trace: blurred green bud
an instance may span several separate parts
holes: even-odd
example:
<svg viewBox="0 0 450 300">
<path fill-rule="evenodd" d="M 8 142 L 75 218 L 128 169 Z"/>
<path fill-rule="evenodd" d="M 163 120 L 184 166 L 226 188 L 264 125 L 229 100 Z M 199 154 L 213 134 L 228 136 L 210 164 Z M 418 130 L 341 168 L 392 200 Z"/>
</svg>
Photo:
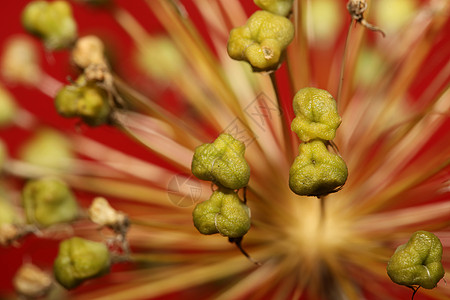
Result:
<svg viewBox="0 0 450 300">
<path fill-rule="evenodd" d="M 93 82 L 87 82 L 83 76 L 80 76 L 75 84 L 64 86 L 58 93 L 55 98 L 55 106 L 58 112 L 61 116 L 69 118 L 74 117 L 80 117 L 83 121 L 85 123 L 90 126 L 97 126 L 108 123 L 111 110 L 108 100 L 108 96 L 106 92 Z"/>
<path fill-rule="evenodd" d="M 197 204 L 193 212 L 193 217 L 194 225 L 200 233 L 207 235 L 219 233 L 230 238 L 238 238 L 244 236 L 250 228 L 251 224 L 249 208 L 240 200 L 237 194 L 233 190 L 219 189 L 213 193 L 209 200 Z"/>
<path fill-rule="evenodd" d="M 22 200 L 28 223 L 35 223 L 38 225 L 46 227 L 54 224 L 73 221 L 78 217 L 78 205 L 74 196 L 67 185 L 63 181 L 52 178 L 41 178 L 43 179 L 30 180 L 24 187 L 22 193 Z"/>
<path fill-rule="evenodd" d="M 268 71 L 275 70 L 279 67 L 283 52 L 294 37 L 294 28 L 292 22 L 285 17 L 276 15 L 266 11 L 257 11 L 249 18 L 246 25 L 231 30 L 227 46 L 228 54 L 232 59 L 248 61 L 255 71 Z"/>
<path fill-rule="evenodd" d="M 0 85 L 0 128 L 5 127 L 11 124 L 13 121 L 16 115 L 17 111 L 17 105 L 12 95 L 6 90 L 2 87 Z"/>
<path fill-rule="evenodd" d="M 70 168 L 72 162 L 73 154 L 70 141 L 65 136 L 53 129 L 46 128 L 44 129 L 40 129 L 35 132 L 34 136 L 25 143 L 20 150 L 19 157 L 25 162 L 48 168 L 61 169 Z"/>
<path fill-rule="evenodd" d="M 388 263 L 387 268 L 387 273 L 393 282 L 400 285 L 411 286 L 418 285 L 426 289 L 431 289 L 435 287 L 440 280 L 444 277 L 445 273 L 441 261 L 443 249 L 442 245 L 438 237 L 431 233 L 426 231 L 416 231 L 407 243 L 398 247 Z"/>
<path fill-rule="evenodd" d="M 254 0 L 254 3 L 263 10 L 265 10 L 277 15 L 286 16 L 291 12 L 292 8 L 293 0 Z"/>
<path fill-rule="evenodd" d="M 101 276 L 109 272 L 111 262 L 110 255 L 107 246 L 102 243 L 86 240 L 78 237 L 75 237 L 65 240 L 60 243 L 58 255 L 54 262 L 54 273 L 56 281 L 67 289 L 72 289 L 78 286 L 86 280 L 89 279 Z"/>
<path fill-rule="evenodd" d="M 4 224 L 12 224 L 16 222 L 16 214 L 11 204 L 0 196 L 0 226 Z"/>
<path fill-rule="evenodd" d="M 348 175 L 348 171 L 345 163 L 343 159 L 337 155 L 329 152 L 323 142 L 319 140 L 315 140 L 310 142 L 300 144 L 299 149 L 299 154 L 295 159 L 289 171 L 289 186 L 294 193 L 305 196 L 319 196 L 328 194 L 335 191 L 339 187 L 344 185 Z"/>
<path fill-rule="evenodd" d="M 172 76 L 177 76 L 182 70 L 185 65 L 185 62 L 182 56 L 172 40 L 166 36 L 159 36 L 146 39 L 141 43 L 143 43 L 136 54 L 136 59 L 138 66 L 150 76 L 160 80 L 169 80 Z"/>
<path fill-rule="evenodd" d="M 198 179 L 211 181 L 221 186 L 231 189 L 238 189 L 247 186 L 250 175 L 250 168 L 244 157 L 245 147 L 244 143 L 237 140 L 229 134 L 221 134 L 212 144 L 204 144 L 196 148 L 192 162 L 192 172 Z"/>
<path fill-rule="evenodd" d="M 26 30 L 32 34 L 37 36 L 42 39 L 46 47 L 51 50 L 65 48 L 71 45 L 77 36 L 77 27 L 72 15 L 72 11 L 70 5 L 65 1 L 55 1 L 51 2 L 41 1 L 31 1 L 25 8 L 22 14 L 22 23 Z"/>
<path fill-rule="evenodd" d="M 298 136 L 302 141 L 307 142 L 314 139 L 330 140 L 334 139 L 336 130 L 342 121 L 337 111 L 336 103 L 332 96 L 327 91 L 315 88 L 309 87 L 301 89 L 297 92 L 293 100 L 293 108 L 296 116 L 291 124 L 291 128 Z"/>
</svg>

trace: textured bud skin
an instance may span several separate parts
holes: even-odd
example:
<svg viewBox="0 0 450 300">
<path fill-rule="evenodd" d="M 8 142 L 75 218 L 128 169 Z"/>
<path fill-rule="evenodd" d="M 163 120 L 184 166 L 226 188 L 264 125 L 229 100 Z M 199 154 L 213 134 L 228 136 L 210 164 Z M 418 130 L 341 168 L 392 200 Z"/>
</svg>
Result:
<svg viewBox="0 0 450 300">
<path fill-rule="evenodd" d="M 197 204 L 193 212 L 194 225 L 200 233 L 207 235 L 218 233 L 231 238 L 238 238 L 244 236 L 250 228 L 251 224 L 249 208 L 241 201 L 236 193 L 231 190 L 221 189 L 214 192 L 209 200 Z"/>
<path fill-rule="evenodd" d="M 308 87 L 302 89 L 297 92 L 294 98 L 293 103 L 294 112 L 296 116 L 291 125 L 291 129 L 298 135 L 299 139 L 305 142 L 315 139 L 330 140 L 334 139 L 336 130 L 342 121 L 337 111 L 336 103 L 332 96 L 327 91 L 315 88 Z"/>
<path fill-rule="evenodd" d="M 255 71 L 268 71 L 277 69 L 280 63 L 282 54 L 288 45 L 292 40 L 294 36 L 294 27 L 290 20 L 284 17 L 276 15 L 266 11 L 257 11 L 249 18 L 246 25 L 231 30 L 227 46 L 227 50 L 230 57 L 237 60 L 243 60 L 249 62 Z"/>
<path fill-rule="evenodd" d="M 292 191 L 298 195 L 311 196 L 319 196 L 328 194 L 344 184 L 348 175 L 348 171 L 345 163 L 343 159 L 337 155 L 329 152 L 323 142 L 319 140 L 300 144 L 299 149 L 299 154 L 295 159 L 290 169 L 289 176 L 289 185 Z"/>
<path fill-rule="evenodd" d="M 431 289 L 435 287 L 440 280 L 444 277 L 445 273 L 441 261 L 443 249 L 440 240 L 432 233 L 425 231 L 416 231 L 411 237 L 407 244 L 399 246 L 389 261 L 387 267 L 387 273 L 392 281 L 400 285 L 411 286 L 418 285 L 426 289 Z"/>
<path fill-rule="evenodd" d="M 78 87 L 70 86 L 65 86 L 59 90 L 55 98 L 55 106 L 58 112 L 61 116 L 69 118 L 72 117 L 76 117 L 78 113 L 77 110 L 77 103 L 79 98 L 82 97 Z"/>
<path fill-rule="evenodd" d="M 72 289 L 76 287 L 86 280 L 92 278 L 101 276 L 109 272 L 110 266 L 110 255 L 108 249 L 104 244 L 87 240 L 77 237 L 73 237 L 60 243 L 58 255 L 54 263 L 54 272 L 55 278 L 61 285 L 67 289 Z"/>
<path fill-rule="evenodd" d="M 108 122 L 111 109 L 109 105 L 107 93 L 94 83 L 85 81 L 87 80 L 81 75 L 75 85 L 69 85 L 62 88 L 55 97 L 55 106 L 59 114 L 64 117 L 80 117 L 83 121 L 85 123 L 90 126 L 98 126 Z"/>
<path fill-rule="evenodd" d="M 200 179 L 212 181 L 217 184 L 230 189 L 238 189 L 247 186 L 250 175 L 250 168 L 244 157 L 245 147 L 244 143 L 237 140 L 229 134 L 221 134 L 212 144 L 204 144 L 196 148 L 191 166 L 193 175 Z"/>
<path fill-rule="evenodd" d="M 67 2 L 63 1 L 45 2 L 47 1 L 31 1 L 25 8 L 22 14 L 22 24 L 28 32 L 42 38 L 46 47 L 51 50 L 59 49 L 67 47 L 76 39 L 77 33 L 77 27 L 72 15 L 72 11 L 70 6 Z"/>
<path fill-rule="evenodd" d="M 28 222 L 35 223 L 44 227 L 59 223 L 74 221 L 78 215 L 78 205 L 72 193 L 64 182 L 60 180 L 51 178 L 42 178 L 44 179 L 30 180 L 23 188 L 22 195 L 23 204 Z"/>
<path fill-rule="evenodd" d="M 293 0 L 254 0 L 254 3 L 263 10 L 265 10 L 277 15 L 286 16 L 289 14 L 292 9 Z"/>
</svg>

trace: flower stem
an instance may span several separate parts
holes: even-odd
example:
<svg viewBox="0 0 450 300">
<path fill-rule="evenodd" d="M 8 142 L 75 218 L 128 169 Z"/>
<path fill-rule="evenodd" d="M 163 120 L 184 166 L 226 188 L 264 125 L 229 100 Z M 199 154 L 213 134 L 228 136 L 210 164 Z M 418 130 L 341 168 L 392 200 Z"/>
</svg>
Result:
<svg viewBox="0 0 450 300">
<path fill-rule="evenodd" d="M 271 72 L 269 76 L 270 76 L 271 81 L 277 101 L 280 111 L 285 115 L 285 119 L 284 117 L 281 125 L 282 125 L 284 143 L 284 147 L 288 158 L 289 158 L 290 161 L 294 157 L 293 152 L 294 154 L 292 147 L 293 144 L 291 139 L 290 126 L 288 118 L 286 116 L 286 112 L 284 109 L 281 99 L 276 79 L 275 72 Z"/>
<path fill-rule="evenodd" d="M 341 108 L 340 111 L 342 112 L 343 109 L 345 109 L 345 103 L 342 103 L 341 94 L 342 96 L 342 89 L 344 77 L 344 73 L 347 59 L 347 55 L 350 37 L 351 30 L 354 23 L 354 19 L 352 19 L 349 25 L 346 37 L 341 67 L 340 74 L 339 84 L 338 88 L 338 92 L 336 100 L 338 104 Z"/>
</svg>

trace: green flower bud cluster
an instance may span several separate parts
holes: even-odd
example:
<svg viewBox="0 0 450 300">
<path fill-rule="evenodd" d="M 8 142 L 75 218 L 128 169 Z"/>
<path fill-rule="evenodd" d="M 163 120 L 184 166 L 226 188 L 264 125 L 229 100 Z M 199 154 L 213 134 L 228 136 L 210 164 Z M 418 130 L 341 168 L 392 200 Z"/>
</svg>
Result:
<svg viewBox="0 0 450 300">
<path fill-rule="evenodd" d="M 294 26 L 290 20 L 282 16 L 276 15 L 267 11 L 257 11 L 250 17 L 245 25 L 231 30 L 228 42 L 227 49 L 229 56 L 236 60 L 241 60 L 249 62 L 254 71 L 270 71 L 275 70 L 279 67 L 284 51 L 288 45 L 293 40 L 294 34 Z"/>
<path fill-rule="evenodd" d="M 56 281 L 67 289 L 72 289 L 78 286 L 86 280 L 104 275 L 109 272 L 111 263 L 110 254 L 106 245 L 102 243 L 86 240 L 78 237 L 74 237 L 60 242 L 58 255 L 54 262 L 54 273 Z"/>
<path fill-rule="evenodd" d="M 248 185 L 250 174 L 250 168 L 244 157 L 245 148 L 245 144 L 237 140 L 229 134 L 221 134 L 212 144 L 204 144 L 196 148 L 191 165 L 192 172 L 198 179 L 211 181 L 218 185 L 230 189 L 239 189 Z"/>
<path fill-rule="evenodd" d="M 37 36 L 42 39 L 46 47 L 51 50 L 65 48 L 71 45 L 77 36 L 77 26 L 73 18 L 70 5 L 65 1 L 55 1 L 51 2 L 43 1 L 31 1 L 25 8 L 22 14 L 22 23 L 26 30 L 32 34 Z"/>
<path fill-rule="evenodd" d="M 293 0 L 254 0 L 254 3 L 263 10 L 265 10 L 277 15 L 286 16 L 291 12 L 292 8 Z"/>
<path fill-rule="evenodd" d="M 250 228 L 251 224 L 249 208 L 240 200 L 236 192 L 232 190 L 221 188 L 213 193 L 209 200 L 200 203 L 194 208 L 193 215 L 194 225 L 200 233 L 207 235 L 219 233 L 230 238 L 238 238 L 244 236 Z"/>
<path fill-rule="evenodd" d="M 88 126 L 98 126 L 107 123 L 111 112 L 111 108 L 108 101 L 108 96 L 107 92 L 99 87 L 95 82 L 87 81 L 84 76 L 80 76 L 74 84 L 65 86 L 59 91 L 55 98 L 55 107 L 60 115 L 67 118 L 78 117 L 82 119 Z"/>
<path fill-rule="evenodd" d="M 293 103 L 294 112 L 296 116 L 291 124 L 291 128 L 304 143 L 300 144 L 299 149 L 299 153 L 290 169 L 289 185 L 292 191 L 298 195 L 315 196 L 319 196 L 328 194 L 334 191 L 345 183 L 348 175 L 347 167 L 343 159 L 339 156 L 328 151 L 326 144 L 335 137 L 335 132 L 341 122 L 341 119 L 337 112 L 336 103 L 332 96 L 326 91 L 314 88 L 304 88 L 297 92 L 294 98 Z"/>
<path fill-rule="evenodd" d="M 230 238 L 241 238 L 246 234 L 249 229 L 251 224 L 249 208 L 242 202 L 237 194 L 234 190 L 247 186 L 250 175 L 250 168 L 244 157 L 245 145 L 229 134 L 223 133 L 213 143 L 200 145 L 195 151 L 192 163 L 192 173 L 199 179 L 212 181 L 219 186 L 219 189 L 213 193 L 209 200 L 197 204 L 193 212 L 193 216 L 194 224 L 200 233 L 207 235 L 219 233 Z"/>
<path fill-rule="evenodd" d="M 420 286 L 426 289 L 433 289 L 444 276 L 445 272 L 441 262 L 443 247 L 438 237 L 431 233 L 426 231 L 416 231 L 407 243 L 399 246 L 389 261 L 387 267 L 387 273 L 391 280 L 399 285 L 412 286 Z"/>
<path fill-rule="evenodd" d="M 61 180 L 53 178 L 43 178 L 39 179 L 31 180 L 24 186 L 22 193 L 22 199 L 27 221 L 30 223 L 45 227 L 55 224 L 73 221 L 78 217 L 78 205 L 74 196 L 67 185 Z"/>
</svg>

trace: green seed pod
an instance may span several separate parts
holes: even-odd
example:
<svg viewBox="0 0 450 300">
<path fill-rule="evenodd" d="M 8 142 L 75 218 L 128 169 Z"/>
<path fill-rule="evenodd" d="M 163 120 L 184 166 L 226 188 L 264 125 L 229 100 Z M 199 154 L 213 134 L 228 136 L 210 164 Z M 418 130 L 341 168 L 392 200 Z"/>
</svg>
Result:
<svg viewBox="0 0 450 300">
<path fill-rule="evenodd" d="M 42 39 L 46 47 L 51 50 L 54 50 L 68 47 L 77 38 L 77 27 L 72 15 L 72 11 L 70 5 L 65 1 L 56 1 L 52 2 L 40 1 L 31 1 L 25 8 L 22 14 L 22 23 L 26 30 L 32 34 L 37 36 Z"/>
<path fill-rule="evenodd" d="M 330 140 L 334 139 L 336 130 L 342 121 L 337 111 L 336 103 L 332 96 L 327 91 L 315 88 L 309 87 L 298 91 L 295 96 L 293 102 L 293 108 L 296 116 L 291 125 L 291 130 L 298 134 L 299 139 L 305 142 L 315 139 Z"/>
<path fill-rule="evenodd" d="M 212 144 L 204 144 L 196 148 L 193 158 L 191 169 L 193 174 L 199 179 L 212 181 L 221 186 L 231 189 L 238 189 L 247 186 L 250 175 L 250 168 L 244 157 L 245 147 L 244 143 L 237 140 L 229 134 L 221 134 Z"/>
<path fill-rule="evenodd" d="M 55 106 L 58 113 L 62 116 L 67 118 L 76 117 L 78 113 L 77 108 L 78 99 L 82 96 L 79 90 L 79 87 L 68 85 L 60 89 L 57 94 L 55 98 Z"/>
<path fill-rule="evenodd" d="M 0 128 L 5 127 L 12 124 L 17 112 L 17 105 L 12 95 L 6 90 L 2 87 L 0 85 Z"/>
<path fill-rule="evenodd" d="M 72 289 L 78 286 L 86 280 L 89 279 L 101 276 L 109 272 L 111 261 L 108 249 L 105 244 L 87 240 L 77 237 L 73 237 L 73 238 L 65 240 L 60 243 L 58 255 L 54 263 L 54 274 L 56 279 L 61 285 L 67 289 Z"/>
<path fill-rule="evenodd" d="M 254 3 L 263 10 L 265 10 L 277 15 L 286 16 L 291 12 L 292 8 L 293 0 L 254 0 Z"/>
<path fill-rule="evenodd" d="M 443 249 L 440 241 L 438 237 L 431 233 L 426 231 L 416 231 L 407 243 L 398 247 L 388 263 L 387 268 L 387 273 L 393 282 L 400 285 L 411 286 L 417 285 L 427 289 L 431 289 L 435 287 L 439 281 L 443 278 L 445 273 L 441 261 Z"/>
<path fill-rule="evenodd" d="M 63 181 L 52 178 L 41 178 L 43 179 L 31 180 L 25 185 L 22 192 L 22 199 L 27 219 L 29 223 L 35 223 L 38 225 L 46 227 L 54 224 L 73 221 L 78 217 L 78 206 L 74 196 L 67 185 Z"/>
<path fill-rule="evenodd" d="M 315 140 L 310 142 L 300 144 L 299 149 L 299 153 L 291 167 L 289 173 L 289 186 L 294 193 L 305 196 L 319 196 L 328 194 L 334 191 L 345 183 L 348 175 L 348 171 L 345 163 L 343 159 L 337 155 L 329 152 L 323 142 L 319 140 Z"/>
<path fill-rule="evenodd" d="M 294 27 L 290 20 L 282 16 L 279 16 L 266 11 L 257 11 L 249 18 L 246 25 L 233 29 L 230 33 L 227 48 L 228 53 L 230 57 L 237 60 L 248 61 L 255 71 L 268 71 L 275 70 L 279 67 L 283 52 L 294 37 Z"/>
<path fill-rule="evenodd" d="M 44 129 L 40 129 L 35 132 L 34 136 L 25 143 L 20 150 L 19 157 L 25 162 L 48 168 L 61 169 L 66 169 L 71 167 L 73 155 L 70 141 L 66 137 L 56 130 L 46 128 Z"/>
<path fill-rule="evenodd" d="M 209 200 L 197 204 L 193 212 L 194 225 L 200 233 L 207 235 L 218 233 L 231 238 L 238 238 L 244 236 L 250 228 L 251 224 L 249 208 L 240 200 L 236 192 L 232 190 L 220 189 L 213 193 Z"/>
<path fill-rule="evenodd" d="M 108 123 L 111 110 L 108 100 L 108 96 L 107 93 L 93 82 L 87 82 L 84 76 L 80 76 L 75 84 L 63 87 L 58 93 L 55 98 L 55 105 L 56 109 L 61 116 L 70 118 L 73 117 L 80 117 L 88 126 L 97 126 Z"/>
</svg>

